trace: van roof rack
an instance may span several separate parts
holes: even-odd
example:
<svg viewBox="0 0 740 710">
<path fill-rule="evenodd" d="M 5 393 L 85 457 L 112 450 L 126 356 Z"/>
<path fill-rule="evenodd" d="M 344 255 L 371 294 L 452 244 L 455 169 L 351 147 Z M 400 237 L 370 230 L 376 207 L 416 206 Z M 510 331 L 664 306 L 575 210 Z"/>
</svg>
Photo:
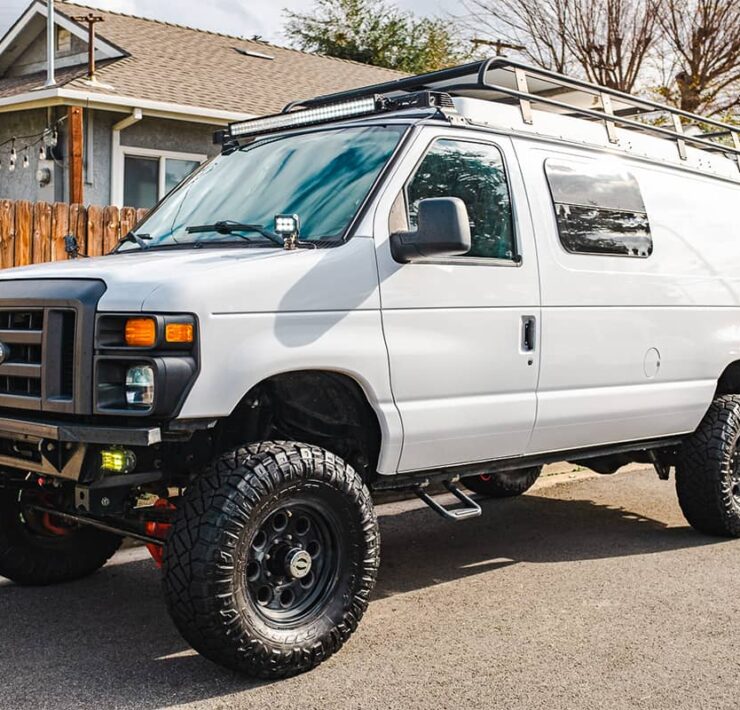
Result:
<svg viewBox="0 0 740 710">
<path fill-rule="evenodd" d="M 740 169 L 740 128 L 712 118 L 704 117 L 647 99 L 500 56 L 496 57 L 451 68 L 291 103 L 283 109 L 283 113 L 374 95 L 399 95 L 410 92 L 427 91 L 444 92 L 453 96 L 475 98 L 501 103 L 518 103 L 524 123 L 533 124 L 533 107 L 561 114 L 603 121 L 610 143 L 618 143 L 615 127 L 620 126 L 654 134 L 675 141 L 680 159 L 687 160 L 686 144 L 706 150 L 732 156 Z M 635 120 L 635 116 L 657 112 L 667 113 L 670 118 L 670 126 Z M 687 123 L 700 129 L 699 133 L 685 131 Z M 711 127 L 711 131 L 705 133 L 701 126 Z M 717 139 L 729 139 L 727 143 L 717 142 Z"/>
</svg>

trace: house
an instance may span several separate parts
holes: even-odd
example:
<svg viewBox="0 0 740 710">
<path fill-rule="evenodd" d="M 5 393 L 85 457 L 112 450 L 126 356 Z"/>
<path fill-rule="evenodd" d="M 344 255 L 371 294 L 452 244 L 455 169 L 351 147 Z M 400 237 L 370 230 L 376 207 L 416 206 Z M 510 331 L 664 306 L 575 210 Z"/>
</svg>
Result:
<svg viewBox="0 0 740 710">
<path fill-rule="evenodd" d="M 389 80 L 401 76 L 396 72 L 349 61 L 317 55 L 275 45 L 57 1 L 54 14 L 55 85 L 47 86 L 47 4 L 38 0 L 32 3 L 0 41 L 0 198 L 67 202 L 83 193 L 83 203 L 151 207 L 196 166 L 218 151 L 212 140 L 213 132 L 235 120 L 278 112 L 291 100 Z M 93 35 L 84 16 L 96 16 Z"/>
</svg>

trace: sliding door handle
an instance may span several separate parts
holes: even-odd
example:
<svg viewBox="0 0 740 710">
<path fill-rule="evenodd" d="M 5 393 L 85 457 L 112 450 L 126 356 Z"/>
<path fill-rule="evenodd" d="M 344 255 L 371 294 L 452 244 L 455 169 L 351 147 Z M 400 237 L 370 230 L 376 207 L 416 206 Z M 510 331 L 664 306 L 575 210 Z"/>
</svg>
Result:
<svg viewBox="0 0 740 710">
<path fill-rule="evenodd" d="M 523 316 L 522 319 L 521 342 L 521 347 L 524 352 L 531 352 L 535 350 L 536 328 L 536 320 L 534 316 Z"/>
</svg>

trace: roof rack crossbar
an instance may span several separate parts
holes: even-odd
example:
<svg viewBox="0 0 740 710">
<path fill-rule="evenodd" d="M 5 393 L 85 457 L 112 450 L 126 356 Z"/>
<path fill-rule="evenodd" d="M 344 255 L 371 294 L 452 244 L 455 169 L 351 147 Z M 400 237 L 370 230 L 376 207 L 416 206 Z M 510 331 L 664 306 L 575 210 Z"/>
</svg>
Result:
<svg viewBox="0 0 740 710">
<path fill-rule="evenodd" d="M 479 89 L 486 89 L 512 96 L 520 100 L 527 99 L 534 103 L 543 103 L 572 113 L 602 120 L 608 124 L 613 123 L 647 132 L 650 132 L 676 140 L 680 160 L 687 160 L 686 144 L 690 143 L 710 151 L 734 155 L 740 170 L 740 128 L 711 118 L 707 118 L 645 99 L 635 97 L 629 94 L 581 80 L 563 76 L 551 71 L 528 66 L 516 61 L 493 57 L 482 64 L 478 74 Z M 499 68 L 511 68 L 531 76 L 555 80 L 562 86 L 577 88 L 598 96 L 603 104 L 604 96 L 616 98 L 623 103 L 639 108 L 649 107 L 652 111 L 669 112 L 674 127 L 671 129 L 653 124 L 645 123 L 604 111 L 598 111 L 581 107 L 540 95 L 519 92 L 500 85 L 487 83 L 485 76 L 493 65 Z M 683 117 L 695 122 L 722 128 L 722 133 L 732 136 L 733 145 L 729 146 L 709 140 L 704 134 L 697 136 L 686 134 L 683 129 Z M 454 94 L 454 88 L 448 88 L 448 92 Z M 613 134 L 609 133 L 610 141 Z"/>
<path fill-rule="evenodd" d="M 554 71 L 529 65 L 509 58 L 497 56 L 481 61 L 417 76 L 410 77 L 292 103 L 285 107 L 284 112 L 299 107 L 311 107 L 368 95 L 436 89 L 458 97 L 463 92 L 487 92 L 508 97 L 518 102 L 524 123 L 533 122 L 532 107 L 536 105 L 556 108 L 565 113 L 602 121 L 606 127 L 608 139 L 612 143 L 617 143 L 616 125 L 654 134 L 675 141 L 680 159 L 687 160 L 686 145 L 690 144 L 709 151 L 732 155 L 740 169 L 740 128 L 712 118 L 704 117 L 673 107 L 584 80 L 565 76 Z M 595 97 L 600 109 L 587 108 L 542 94 L 533 93 L 529 88 L 529 79 L 537 79 L 554 84 L 556 88 L 587 93 Z M 516 89 L 488 82 L 487 74 L 496 68 L 514 72 Z M 672 127 L 637 121 L 623 114 L 652 113 L 668 113 Z M 697 134 L 684 132 L 684 121 L 720 129 L 712 132 Z M 450 82 L 457 78 L 469 77 L 476 74 L 476 81 L 434 87 L 435 82 Z M 714 142 L 713 138 L 731 138 L 732 145 Z M 627 107 L 614 110 L 614 101 Z M 499 97 L 487 99 L 497 101 Z"/>
</svg>

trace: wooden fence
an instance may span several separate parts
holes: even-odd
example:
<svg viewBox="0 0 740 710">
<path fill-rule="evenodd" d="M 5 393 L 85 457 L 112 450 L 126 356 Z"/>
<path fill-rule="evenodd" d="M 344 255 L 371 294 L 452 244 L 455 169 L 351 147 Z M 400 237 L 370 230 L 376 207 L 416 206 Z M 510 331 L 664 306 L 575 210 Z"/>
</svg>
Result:
<svg viewBox="0 0 740 710">
<path fill-rule="evenodd" d="M 120 208 L 112 206 L 85 206 L 77 204 L 0 200 L 0 268 L 5 268 L 66 259 L 64 237 L 70 234 L 76 235 L 81 252 L 90 256 L 102 255 L 112 250 L 120 239 L 145 215 L 147 211 L 126 207 Z"/>
</svg>

